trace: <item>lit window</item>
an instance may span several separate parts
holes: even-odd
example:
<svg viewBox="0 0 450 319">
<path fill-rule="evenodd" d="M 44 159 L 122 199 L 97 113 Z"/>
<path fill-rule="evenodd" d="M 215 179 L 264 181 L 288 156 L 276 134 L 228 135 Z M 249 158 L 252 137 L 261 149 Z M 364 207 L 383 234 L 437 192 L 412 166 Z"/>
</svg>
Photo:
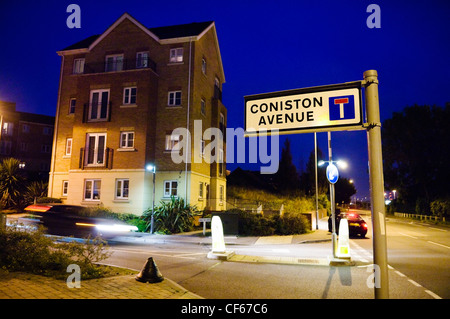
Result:
<svg viewBox="0 0 450 319">
<path fill-rule="evenodd" d="M 3 123 L 2 131 L 2 135 L 7 136 L 12 136 L 13 134 L 14 123 L 6 122 Z"/>
<path fill-rule="evenodd" d="M 170 62 L 172 63 L 176 63 L 183 62 L 183 48 L 175 48 L 170 50 Z"/>
<path fill-rule="evenodd" d="M 73 70 L 73 74 L 82 74 L 84 73 L 84 69 L 85 59 L 83 58 L 79 59 L 74 59 Z"/>
<path fill-rule="evenodd" d="M 180 146 L 179 148 L 180 135 L 171 134 L 167 134 L 166 137 L 165 150 L 170 151 L 175 151 L 179 150 Z"/>
<path fill-rule="evenodd" d="M 134 148 L 134 132 L 121 132 L 120 139 L 120 148 Z"/>
<path fill-rule="evenodd" d="M 129 195 L 129 179 L 117 179 L 116 182 L 116 199 L 128 199 Z"/>
<path fill-rule="evenodd" d="M 98 180 L 90 179 L 85 181 L 84 201 L 85 200 L 100 200 L 100 196 L 101 180 Z"/>
<path fill-rule="evenodd" d="M 65 155 L 68 156 L 70 156 L 72 152 L 72 145 L 73 139 L 71 138 L 67 138 L 66 141 Z"/>
<path fill-rule="evenodd" d="M 177 187 L 178 183 L 176 180 L 172 180 L 170 181 L 164 181 L 164 197 L 177 196 Z"/>
</svg>

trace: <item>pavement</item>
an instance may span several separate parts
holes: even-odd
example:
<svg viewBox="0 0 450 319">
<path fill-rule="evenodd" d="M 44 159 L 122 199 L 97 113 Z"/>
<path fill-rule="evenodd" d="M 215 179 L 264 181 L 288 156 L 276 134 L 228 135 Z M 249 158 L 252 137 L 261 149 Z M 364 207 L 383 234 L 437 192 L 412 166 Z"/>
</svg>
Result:
<svg viewBox="0 0 450 319">
<path fill-rule="evenodd" d="M 120 275 L 97 279 L 81 280 L 81 288 L 69 288 L 65 281 L 33 274 L 18 272 L 8 272 L 0 269 L 0 299 L 201 299 L 203 298 L 187 290 L 168 278 L 158 283 L 142 283 L 135 280 L 135 275 Z M 331 241 L 330 232 L 320 229 L 306 234 L 287 236 L 269 236 L 259 237 L 247 236 L 243 237 L 235 236 L 224 236 L 226 246 L 241 245 L 261 245 L 298 244 Z M 132 233 L 126 236 L 118 237 L 114 240 L 124 243 L 192 243 L 202 245 L 212 245 L 212 240 L 209 232 L 204 237 L 202 230 L 175 235 L 165 235 L 142 233 Z M 234 255 L 228 261 L 245 262 L 262 262 L 288 264 L 323 264 L 324 260 L 310 259 L 283 259 L 277 256 L 272 258 L 255 256 Z"/>
</svg>

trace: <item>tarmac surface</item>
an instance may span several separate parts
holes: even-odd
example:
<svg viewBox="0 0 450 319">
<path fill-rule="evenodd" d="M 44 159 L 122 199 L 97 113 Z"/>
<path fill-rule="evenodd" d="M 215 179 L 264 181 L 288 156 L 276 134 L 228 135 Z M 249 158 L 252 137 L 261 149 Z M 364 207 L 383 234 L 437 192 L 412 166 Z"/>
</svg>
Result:
<svg viewBox="0 0 450 319">
<path fill-rule="evenodd" d="M 19 272 L 8 272 L 0 270 L 0 299 L 202 299 L 202 297 L 192 293 L 168 278 L 158 283 L 142 283 L 135 280 L 135 275 L 121 275 L 97 279 L 82 280 L 79 288 L 69 288 L 65 281 L 43 276 Z M 305 243 L 327 241 L 331 240 L 328 232 L 324 230 L 317 230 L 310 233 L 301 235 L 287 236 L 247 237 L 225 236 L 225 245 L 268 245 L 276 243 Z M 178 242 L 187 242 L 210 245 L 212 240 L 210 236 L 201 236 L 201 231 L 176 235 L 151 235 L 143 233 L 136 233 L 132 236 L 117 238 L 120 242 L 136 242 L 155 243 Z M 298 263 L 298 260 L 281 260 L 273 259 L 267 260 L 266 257 L 235 255 L 227 261 L 245 261 L 250 262 L 291 263 Z M 316 263 L 324 261 L 308 260 L 307 263 Z"/>
</svg>

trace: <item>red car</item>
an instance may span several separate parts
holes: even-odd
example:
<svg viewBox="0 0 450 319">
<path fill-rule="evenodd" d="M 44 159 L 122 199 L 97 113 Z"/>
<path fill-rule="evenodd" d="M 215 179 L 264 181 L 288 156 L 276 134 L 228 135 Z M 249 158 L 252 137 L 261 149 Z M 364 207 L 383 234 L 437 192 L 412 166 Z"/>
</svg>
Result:
<svg viewBox="0 0 450 319">
<path fill-rule="evenodd" d="M 360 235 L 363 239 L 367 233 L 368 228 L 367 224 L 364 220 L 359 214 L 351 212 L 346 212 L 344 213 L 340 213 L 335 215 L 336 227 L 336 233 L 340 232 L 339 231 L 339 226 L 340 220 L 344 218 L 347 219 L 349 227 L 349 236 L 355 236 Z M 330 215 L 328 222 L 328 226 L 329 232 L 332 232 L 332 220 Z"/>
</svg>

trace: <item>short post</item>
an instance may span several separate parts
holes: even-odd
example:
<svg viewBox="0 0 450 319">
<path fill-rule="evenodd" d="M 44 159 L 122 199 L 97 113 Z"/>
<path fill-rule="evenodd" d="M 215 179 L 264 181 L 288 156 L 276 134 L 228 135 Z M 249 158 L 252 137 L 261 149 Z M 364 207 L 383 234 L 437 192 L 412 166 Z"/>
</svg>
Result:
<svg viewBox="0 0 450 319">
<path fill-rule="evenodd" d="M 364 72 L 365 95 L 366 103 L 366 112 L 368 125 L 367 134 L 368 137 L 370 182 L 371 194 L 373 230 L 373 244 L 374 264 L 378 266 L 374 269 L 379 269 L 380 273 L 378 278 L 380 278 L 380 283 L 375 284 L 375 299 L 389 299 L 389 288 L 387 258 L 387 249 L 385 219 L 384 186 L 381 135 L 381 128 L 379 108 L 378 83 L 378 75 L 376 70 L 369 70 Z"/>
</svg>

